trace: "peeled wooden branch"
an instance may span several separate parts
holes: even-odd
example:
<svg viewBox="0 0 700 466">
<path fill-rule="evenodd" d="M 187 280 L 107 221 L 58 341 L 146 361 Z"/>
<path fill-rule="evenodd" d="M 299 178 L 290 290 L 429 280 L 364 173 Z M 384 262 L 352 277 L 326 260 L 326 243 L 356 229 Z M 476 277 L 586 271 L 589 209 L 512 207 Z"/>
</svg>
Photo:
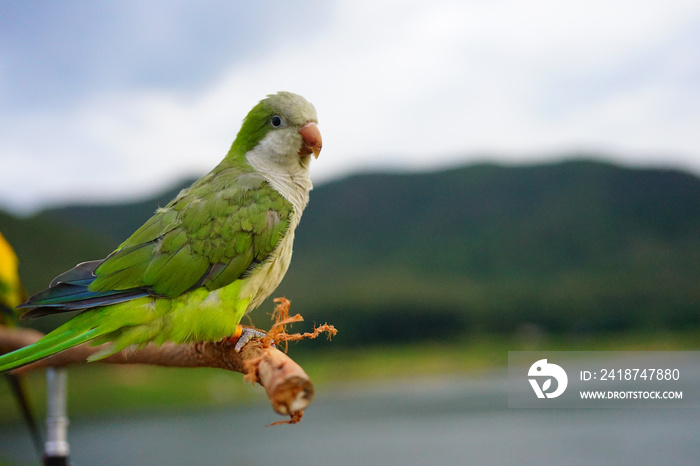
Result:
<svg viewBox="0 0 700 466">
<path fill-rule="evenodd" d="M 277 344 L 309 338 L 315 338 L 322 333 L 327 333 L 329 337 L 338 333 L 333 326 L 325 324 L 315 328 L 313 332 L 301 334 L 287 333 L 286 329 L 289 324 L 302 321 L 301 315 L 289 316 L 290 302 L 284 298 L 275 298 L 277 305 L 273 314 L 274 323 L 267 335 L 260 340 L 252 340 L 245 345 L 239 354 L 234 348 L 235 343 L 227 339 L 217 342 L 202 342 L 179 345 L 168 343 L 158 346 L 152 344 L 137 350 L 125 350 L 100 361 L 117 364 L 146 364 L 173 367 L 206 367 L 223 369 L 246 374 L 245 378 L 254 383 L 259 383 L 265 388 L 273 408 L 277 413 L 290 416 L 288 423 L 300 422 L 304 409 L 313 401 L 314 387 L 303 369 L 283 352 L 270 345 L 274 340 Z M 84 363 L 89 356 L 101 350 L 104 346 L 91 346 L 87 343 L 76 347 L 16 370 L 22 372 L 51 366 L 58 367 L 74 363 Z M 31 345 L 43 336 L 40 332 L 28 329 L 0 327 L 0 354 Z"/>
<path fill-rule="evenodd" d="M 260 341 L 250 341 L 239 354 L 234 349 L 234 342 L 224 340 L 217 342 L 203 342 L 177 345 L 169 342 L 161 346 L 149 345 L 139 350 L 126 350 L 104 359 L 102 362 L 118 364 L 147 364 L 171 367 L 206 367 L 223 369 L 246 374 L 249 380 L 260 383 L 265 389 L 275 411 L 283 415 L 289 415 L 294 423 L 301 418 L 300 412 L 310 404 L 314 395 L 314 388 L 308 376 L 300 366 L 284 353 L 273 347 L 265 347 Z M 98 351 L 103 347 L 84 344 L 16 370 L 22 372 L 50 366 L 63 366 L 75 363 L 84 363 L 88 356 Z M 39 332 L 29 329 L 0 327 L 0 353 L 8 352 L 34 343 L 43 335 Z"/>
</svg>

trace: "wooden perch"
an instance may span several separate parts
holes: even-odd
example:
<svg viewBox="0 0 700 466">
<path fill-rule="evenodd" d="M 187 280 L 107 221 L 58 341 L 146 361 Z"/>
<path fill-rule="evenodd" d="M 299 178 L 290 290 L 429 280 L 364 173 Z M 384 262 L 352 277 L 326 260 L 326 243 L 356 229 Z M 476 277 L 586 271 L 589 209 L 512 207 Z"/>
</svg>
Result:
<svg viewBox="0 0 700 466">
<path fill-rule="evenodd" d="M 306 372 L 285 353 L 270 345 L 270 340 L 281 337 L 277 342 L 292 339 L 298 339 L 294 334 L 288 337 L 284 327 L 291 321 L 299 321 L 300 317 L 288 318 L 289 301 L 278 298 L 278 307 L 275 312 L 277 322 L 262 341 L 252 340 L 246 344 L 239 354 L 234 349 L 235 342 L 227 339 L 217 342 L 202 342 L 183 344 L 166 343 L 160 346 L 150 344 L 141 349 L 133 350 L 128 349 L 104 359 L 99 362 L 118 364 L 146 364 L 173 367 L 206 367 L 223 369 L 245 374 L 247 380 L 261 384 L 265 389 L 273 408 L 277 413 L 290 416 L 290 423 L 297 423 L 301 418 L 302 412 L 311 402 L 314 396 L 314 388 Z M 50 357 L 20 368 L 14 371 L 18 373 L 51 366 L 59 367 L 75 363 L 85 363 L 87 358 L 105 346 L 91 346 L 87 343 L 70 349 Z M 0 327 L 0 354 L 8 352 L 32 344 L 44 335 L 39 332 L 29 329 Z M 330 326 L 323 326 L 314 332 L 316 337 L 323 330 L 335 335 L 335 330 Z"/>
</svg>

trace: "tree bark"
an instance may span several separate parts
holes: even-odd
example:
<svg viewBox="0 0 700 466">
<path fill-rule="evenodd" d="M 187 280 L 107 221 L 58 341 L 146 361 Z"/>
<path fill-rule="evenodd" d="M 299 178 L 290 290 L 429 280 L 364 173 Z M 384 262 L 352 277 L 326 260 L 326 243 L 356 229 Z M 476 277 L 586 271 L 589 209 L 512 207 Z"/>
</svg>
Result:
<svg viewBox="0 0 700 466">
<path fill-rule="evenodd" d="M 160 346 L 150 344 L 139 350 L 125 350 L 100 361 L 115 364 L 147 364 L 171 367 L 204 367 L 217 368 L 246 374 L 245 378 L 250 381 L 259 383 L 264 387 L 274 410 L 281 415 L 289 415 L 292 423 L 297 422 L 301 419 L 302 412 L 312 401 L 314 394 L 314 388 L 308 376 L 300 366 L 284 353 L 274 347 L 265 345 L 259 341 L 251 339 L 238 354 L 234 349 L 235 342 L 227 340 L 216 342 L 201 342 L 177 345 L 168 342 Z M 87 357 L 99 351 L 103 347 L 84 344 L 15 370 L 19 373 L 51 366 L 59 367 L 77 363 L 85 363 Z M 36 342 L 43 334 L 32 329 L 0 327 L 0 353 L 12 351 Z"/>
</svg>

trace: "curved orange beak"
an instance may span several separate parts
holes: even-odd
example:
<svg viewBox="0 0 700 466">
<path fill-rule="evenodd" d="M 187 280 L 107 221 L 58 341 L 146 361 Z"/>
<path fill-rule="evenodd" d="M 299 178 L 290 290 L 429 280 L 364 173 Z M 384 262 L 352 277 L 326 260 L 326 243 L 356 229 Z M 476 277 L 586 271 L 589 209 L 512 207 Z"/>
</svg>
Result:
<svg viewBox="0 0 700 466">
<path fill-rule="evenodd" d="M 302 137 L 304 144 L 301 148 L 298 154 L 300 156 L 306 156 L 313 153 L 316 159 L 318 157 L 322 148 L 322 140 L 320 132 L 317 126 L 314 122 L 307 122 L 299 131 L 299 133 Z"/>
</svg>

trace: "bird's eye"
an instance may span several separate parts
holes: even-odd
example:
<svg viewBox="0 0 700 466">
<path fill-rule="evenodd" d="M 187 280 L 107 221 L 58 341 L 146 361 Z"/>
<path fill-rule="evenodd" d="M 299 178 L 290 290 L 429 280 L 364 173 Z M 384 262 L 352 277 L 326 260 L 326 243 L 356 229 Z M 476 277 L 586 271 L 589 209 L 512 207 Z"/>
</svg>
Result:
<svg viewBox="0 0 700 466">
<path fill-rule="evenodd" d="M 276 115 L 271 118 L 270 123 L 274 128 L 278 128 L 282 127 L 285 123 L 284 119 L 280 116 Z"/>
</svg>

